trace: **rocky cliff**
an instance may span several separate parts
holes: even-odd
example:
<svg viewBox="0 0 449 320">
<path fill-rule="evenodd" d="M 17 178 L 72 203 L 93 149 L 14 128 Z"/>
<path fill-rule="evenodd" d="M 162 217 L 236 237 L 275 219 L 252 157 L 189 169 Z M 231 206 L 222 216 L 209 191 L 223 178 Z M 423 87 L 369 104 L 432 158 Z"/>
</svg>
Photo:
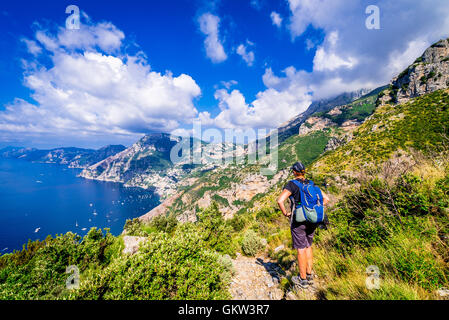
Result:
<svg viewBox="0 0 449 320">
<path fill-rule="evenodd" d="M 194 179 L 189 176 L 226 165 L 218 163 L 217 159 L 243 155 L 245 151 L 243 147 L 227 143 L 213 144 L 201 142 L 200 146 L 201 150 L 195 150 L 200 156 L 198 163 L 193 163 L 193 148 L 197 146 L 192 138 L 187 138 L 189 155 L 187 154 L 174 163 L 171 158 L 171 151 L 183 138 L 163 133 L 148 134 L 125 150 L 88 167 L 79 175 L 84 178 L 125 183 L 125 185 L 146 188 L 153 188 L 164 199 L 173 195 L 178 188 L 191 184 Z"/>
<path fill-rule="evenodd" d="M 441 89 L 447 88 L 449 84 L 449 42 L 447 38 L 436 43 L 426 50 L 423 55 L 416 60 L 413 64 L 392 80 L 391 84 L 392 88 L 392 92 L 391 94 L 397 102 L 402 103 L 407 101 L 412 98 L 424 95 L 435 91 Z"/>
<path fill-rule="evenodd" d="M 278 129 L 279 141 L 282 142 L 287 139 L 291 136 L 297 134 L 300 126 L 311 116 L 316 113 L 327 112 L 337 107 L 347 105 L 357 100 L 370 93 L 372 91 L 368 89 L 363 89 L 352 92 L 344 93 L 339 95 L 335 97 L 314 101 L 309 107 L 306 111 L 298 115 L 284 123 L 280 125 Z"/>
</svg>

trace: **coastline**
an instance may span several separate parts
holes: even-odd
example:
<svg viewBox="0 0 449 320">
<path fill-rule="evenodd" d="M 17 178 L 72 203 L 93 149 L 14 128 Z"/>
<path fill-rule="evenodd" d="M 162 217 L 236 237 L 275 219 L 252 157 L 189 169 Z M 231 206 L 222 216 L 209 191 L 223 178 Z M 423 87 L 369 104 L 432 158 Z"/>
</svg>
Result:
<svg viewBox="0 0 449 320">
<path fill-rule="evenodd" d="M 3 223 L 3 227 L 0 226 L 0 254 L 6 254 L 21 249 L 28 241 L 43 240 L 49 235 L 63 234 L 69 231 L 84 236 L 93 227 L 102 228 L 110 228 L 113 235 L 120 235 L 127 219 L 138 218 L 145 215 L 162 203 L 158 194 L 151 188 L 128 187 L 123 184 L 111 181 L 98 181 L 98 183 L 85 183 L 78 175 L 78 169 L 70 168 L 62 164 L 24 161 L 20 159 L 8 159 L 2 158 L 3 166 L 0 188 L 2 207 L 2 218 L 10 223 Z"/>
</svg>

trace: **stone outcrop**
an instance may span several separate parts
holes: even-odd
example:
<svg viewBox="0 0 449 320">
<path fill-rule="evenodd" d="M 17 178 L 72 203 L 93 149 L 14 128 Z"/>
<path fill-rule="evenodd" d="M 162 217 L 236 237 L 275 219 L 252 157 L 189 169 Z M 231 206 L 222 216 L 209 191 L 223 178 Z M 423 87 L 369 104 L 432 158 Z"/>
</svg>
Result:
<svg viewBox="0 0 449 320">
<path fill-rule="evenodd" d="M 360 122 L 356 120 L 347 120 L 339 127 L 342 129 L 346 132 L 350 132 L 354 131 L 357 127 L 361 125 L 361 122 Z"/>
<path fill-rule="evenodd" d="M 352 137 L 351 135 L 346 135 L 342 137 L 331 137 L 328 142 L 325 148 L 325 152 L 334 150 L 343 145 L 351 141 Z"/>
<path fill-rule="evenodd" d="M 318 112 L 326 112 L 333 109 L 338 106 L 346 105 L 356 100 L 361 97 L 370 92 L 370 89 L 363 89 L 348 93 L 343 93 L 335 97 L 321 100 L 313 102 L 306 111 L 302 113 L 280 125 L 278 131 L 279 141 L 281 142 L 285 140 L 289 137 L 297 134 L 300 127 L 304 122 L 308 118 L 314 114 Z"/>
<path fill-rule="evenodd" d="M 449 84 L 449 41 L 446 39 L 436 43 L 426 50 L 422 56 L 415 61 L 415 63 L 410 66 L 399 75 L 393 79 L 391 83 L 392 87 L 392 96 L 395 96 L 397 102 L 402 103 L 408 101 L 409 99 L 427 94 L 437 90 L 447 88 Z"/>
<path fill-rule="evenodd" d="M 125 247 L 123 250 L 124 255 L 125 254 L 135 254 L 139 249 L 141 244 L 148 240 L 144 237 L 130 236 L 124 236 L 123 238 Z"/>
<path fill-rule="evenodd" d="M 306 135 L 310 133 L 315 131 L 319 131 L 329 127 L 335 126 L 337 125 L 330 120 L 331 119 L 320 117 L 310 117 L 300 126 L 299 131 L 299 135 L 301 136 Z"/>
</svg>

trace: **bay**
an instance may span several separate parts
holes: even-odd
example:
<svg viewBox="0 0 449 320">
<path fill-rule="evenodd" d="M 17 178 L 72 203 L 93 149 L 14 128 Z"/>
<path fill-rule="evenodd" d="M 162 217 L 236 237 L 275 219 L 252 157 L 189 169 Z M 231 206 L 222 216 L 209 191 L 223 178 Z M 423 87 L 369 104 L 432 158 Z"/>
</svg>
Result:
<svg viewBox="0 0 449 320">
<path fill-rule="evenodd" d="M 119 183 L 90 180 L 77 177 L 81 170 L 68 168 L 62 165 L 39 163 L 33 163 L 18 159 L 0 159 L 0 254 L 20 249 L 28 240 L 45 239 L 47 235 L 63 234 L 70 231 L 83 236 L 93 227 L 102 228 L 110 228 L 112 234 L 118 235 L 122 232 L 126 220 L 141 216 L 159 204 L 159 196 L 152 191 L 139 188 L 128 188 Z"/>
</svg>

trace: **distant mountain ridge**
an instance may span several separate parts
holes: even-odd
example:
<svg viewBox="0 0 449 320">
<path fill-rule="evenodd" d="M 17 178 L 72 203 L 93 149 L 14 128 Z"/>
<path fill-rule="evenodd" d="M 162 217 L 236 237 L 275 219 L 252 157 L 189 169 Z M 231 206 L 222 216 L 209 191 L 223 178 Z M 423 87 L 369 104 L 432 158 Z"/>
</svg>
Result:
<svg viewBox="0 0 449 320">
<path fill-rule="evenodd" d="M 315 113 L 320 112 L 326 112 L 336 107 L 348 104 L 370 93 L 373 90 L 367 89 L 362 89 L 352 92 L 346 92 L 334 97 L 326 99 L 315 101 L 310 105 L 306 111 L 298 115 L 284 123 L 279 126 L 278 131 L 279 141 L 281 142 L 285 140 L 290 136 L 298 134 L 299 128 L 304 121 L 310 116 Z"/>
<path fill-rule="evenodd" d="M 72 168 L 84 168 L 122 151 L 127 148 L 122 145 L 109 145 L 96 150 L 71 147 L 56 148 L 48 150 L 42 150 L 34 148 L 8 147 L 0 149 L 0 157 L 5 158 L 12 158 L 21 159 L 32 162 L 51 163 L 66 165 Z"/>
<path fill-rule="evenodd" d="M 199 174 L 203 171 L 210 170 L 218 166 L 214 160 L 214 153 L 219 157 L 233 157 L 235 153 L 238 156 L 244 154 L 244 147 L 228 143 L 222 143 L 212 144 L 190 138 L 184 138 L 165 133 L 154 133 L 146 135 L 127 149 L 121 152 L 109 157 L 84 169 L 80 175 L 83 178 L 107 181 L 121 182 L 128 186 L 133 186 L 145 188 L 155 188 L 157 193 L 164 198 L 170 196 L 179 187 L 190 182 L 184 179 L 191 174 Z M 189 151 L 192 156 L 193 150 L 198 145 L 194 141 L 200 142 L 201 150 L 195 150 L 201 155 L 198 163 L 192 163 L 192 158 L 188 157 L 179 159 L 179 162 L 173 163 L 171 157 L 172 150 L 182 139 L 186 139 L 190 147 Z"/>
</svg>

